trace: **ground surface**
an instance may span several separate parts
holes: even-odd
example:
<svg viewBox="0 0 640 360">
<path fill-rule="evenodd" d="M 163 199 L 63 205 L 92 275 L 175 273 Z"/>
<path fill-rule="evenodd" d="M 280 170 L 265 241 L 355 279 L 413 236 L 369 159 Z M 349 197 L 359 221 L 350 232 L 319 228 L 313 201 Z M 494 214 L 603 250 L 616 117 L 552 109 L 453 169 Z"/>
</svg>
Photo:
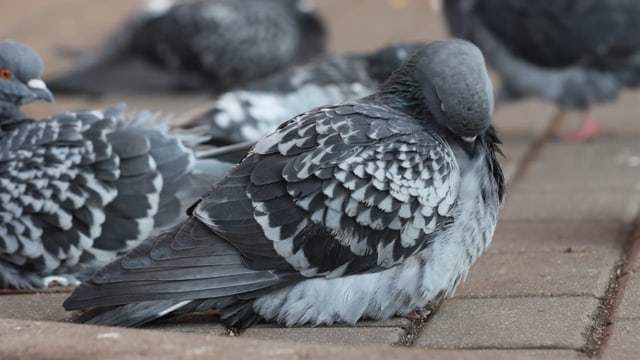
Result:
<svg viewBox="0 0 640 360">
<path fill-rule="evenodd" d="M 553 107 L 532 100 L 498 109 L 494 121 L 504 142 L 504 164 L 510 186 L 492 247 L 472 268 L 465 284 L 425 324 L 398 318 L 387 322 L 364 322 L 355 327 L 335 327 L 287 329 L 261 325 L 231 339 L 212 313 L 165 321 L 142 330 L 84 326 L 65 323 L 70 316 L 61 309 L 64 293 L 0 296 L 0 358 L 165 358 L 234 357 L 275 359 L 350 358 L 476 358 L 581 358 L 590 355 L 612 359 L 635 358 L 640 348 L 640 234 L 637 229 L 640 198 L 640 129 L 639 114 L 640 93 L 628 92 L 615 104 L 597 109 L 597 115 L 611 128 L 612 134 L 584 144 L 565 144 L 555 141 L 555 134 L 574 125 L 578 114 L 568 114 L 559 122 Z M 56 55 L 61 46 L 90 49 L 138 3 L 132 0 L 90 1 L 75 0 L 3 1 L 0 13 L 1 35 L 27 42 L 44 55 L 47 76 L 70 68 L 70 59 Z M 440 18 L 430 7 L 430 1 L 316 0 L 331 30 L 330 50 L 370 50 L 394 40 L 432 40 L 447 36 Z M 209 100 L 207 95 L 169 96 L 104 97 L 103 99 L 59 98 L 54 105 L 36 104 L 26 110 L 35 116 L 72 109 L 101 106 L 126 100 L 132 109 L 142 108 L 179 114 Z"/>
</svg>

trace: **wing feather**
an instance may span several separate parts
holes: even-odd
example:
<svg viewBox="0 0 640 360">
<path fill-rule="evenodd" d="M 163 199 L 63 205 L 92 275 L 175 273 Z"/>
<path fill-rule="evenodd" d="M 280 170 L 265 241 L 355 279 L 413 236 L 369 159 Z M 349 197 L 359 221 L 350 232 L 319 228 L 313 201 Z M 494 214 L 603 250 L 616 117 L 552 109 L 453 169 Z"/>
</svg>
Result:
<svg viewBox="0 0 640 360">
<path fill-rule="evenodd" d="M 382 107 L 365 108 L 355 103 L 317 109 L 286 122 L 273 134 L 258 142 L 253 152 L 223 180 L 195 207 L 194 214 L 238 249 L 250 267 L 264 268 L 260 263 L 265 260 L 281 262 L 281 268 L 291 267 L 308 276 L 326 275 L 340 268 L 349 270 L 348 263 L 358 260 L 357 271 L 376 271 L 400 262 L 405 258 L 429 245 L 430 239 L 452 219 L 452 207 L 459 187 L 459 172 L 453 155 L 446 143 L 408 118 Z M 229 226 L 236 226 L 230 216 L 258 225 L 264 236 L 252 237 L 252 242 L 247 242 Z M 392 244 L 395 250 L 379 257 L 379 243 Z M 229 193 L 244 206 L 222 206 Z M 274 249 L 266 255 L 253 247 L 260 244 L 259 249 Z M 311 138 L 314 144 L 305 149 L 300 144 L 311 144 Z"/>
</svg>

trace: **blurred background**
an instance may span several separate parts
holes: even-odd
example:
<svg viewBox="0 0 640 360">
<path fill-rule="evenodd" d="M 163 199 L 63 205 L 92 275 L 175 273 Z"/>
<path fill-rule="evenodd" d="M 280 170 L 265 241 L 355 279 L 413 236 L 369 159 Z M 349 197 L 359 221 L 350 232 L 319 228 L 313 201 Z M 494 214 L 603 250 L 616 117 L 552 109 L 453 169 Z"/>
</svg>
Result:
<svg viewBox="0 0 640 360">
<path fill-rule="evenodd" d="M 137 0 L 111 0 L 106 2 L 79 0 L 31 0 L 27 2 L 16 0 L 4 0 L 0 16 L 0 32 L 4 38 L 19 40 L 33 46 L 43 58 L 45 66 L 43 78 L 50 78 L 71 68 L 75 58 L 64 53 L 64 49 L 79 50 L 94 50 L 98 48 L 108 33 L 122 24 L 127 16 L 144 2 Z M 441 15 L 437 10 L 433 0 L 316 0 L 315 6 L 325 22 L 328 33 L 327 51 L 371 51 L 394 41 L 427 41 L 447 38 L 448 34 Z M 210 100 L 211 96 L 203 94 L 110 95 L 98 98 L 75 96 L 57 96 L 54 104 L 39 102 L 24 107 L 24 112 L 31 116 L 41 116 L 81 108 L 94 108 L 126 100 L 130 109 L 144 109 L 172 113 L 176 116 Z"/>
</svg>

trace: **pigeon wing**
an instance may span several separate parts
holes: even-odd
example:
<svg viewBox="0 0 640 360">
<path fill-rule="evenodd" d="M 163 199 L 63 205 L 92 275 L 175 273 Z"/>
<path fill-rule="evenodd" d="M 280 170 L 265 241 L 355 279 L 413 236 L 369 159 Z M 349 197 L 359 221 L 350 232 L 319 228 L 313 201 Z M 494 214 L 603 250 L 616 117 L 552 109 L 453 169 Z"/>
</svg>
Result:
<svg viewBox="0 0 640 360">
<path fill-rule="evenodd" d="M 76 264 L 84 250 L 92 246 L 95 238 L 101 234 L 101 226 L 105 219 L 103 208 L 117 196 L 115 181 L 120 175 L 119 162 L 107 139 L 107 132 L 113 121 L 96 114 L 93 123 L 87 124 L 81 119 L 84 115 L 70 113 L 39 121 L 24 120 L 14 123 L 0 139 L 0 176 L 2 183 L 0 213 L 2 217 L 0 249 L 3 258 L 13 265 L 38 272 L 49 273 L 61 266 L 70 266 Z"/>
<path fill-rule="evenodd" d="M 331 277 L 384 269 L 394 265 L 428 246 L 432 238 L 452 220 L 460 176 L 453 154 L 444 141 L 407 117 L 384 107 L 371 106 L 365 107 L 356 103 L 317 109 L 285 123 L 274 133 L 258 142 L 253 152 L 210 192 L 194 209 L 194 215 L 239 250 L 251 269 L 294 269 L 305 276 L 324 276 Z"/>
</svg>

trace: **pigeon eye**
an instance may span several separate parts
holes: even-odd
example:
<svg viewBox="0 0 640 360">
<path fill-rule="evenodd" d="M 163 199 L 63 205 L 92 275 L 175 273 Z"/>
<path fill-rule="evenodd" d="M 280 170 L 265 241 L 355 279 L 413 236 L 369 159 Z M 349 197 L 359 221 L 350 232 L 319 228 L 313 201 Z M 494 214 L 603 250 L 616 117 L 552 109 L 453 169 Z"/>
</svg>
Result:
<svg viewBox="0 0 640 360">
<path fill-rule="evenodd" d="M 10 79 L 12 76 L 12 74 L 10 70 L 6 68 L 1 68 L 0 71 L 0 78 L 6 79 Z"/>
</svg>

